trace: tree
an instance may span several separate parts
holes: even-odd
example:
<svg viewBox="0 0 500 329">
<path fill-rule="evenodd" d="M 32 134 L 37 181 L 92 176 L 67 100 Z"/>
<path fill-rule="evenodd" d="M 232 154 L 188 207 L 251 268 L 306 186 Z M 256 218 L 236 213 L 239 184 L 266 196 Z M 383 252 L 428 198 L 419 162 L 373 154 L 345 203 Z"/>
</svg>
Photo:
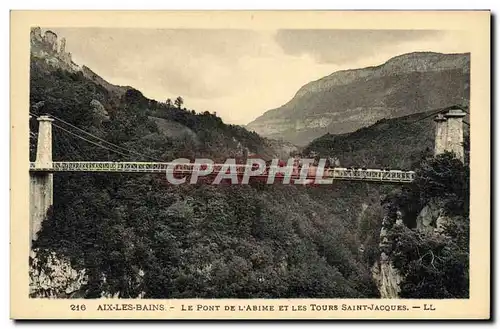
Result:
<svg viewBox="0 0 500 329">
<path fill-rule="evenodd" d="M 175 100 L 175 106 L 180 109 L 181 109 L 181 108 L 184 103 L 184 101 L 182 97 L 180 96 L 178 96 Z"/>
<path fill-rule="evenodd" d="M 449 153 L 440 155 L 424 160 L 416 172 L 416 177 L 413 185 L 413 193 L 397 195 L 392 202 L 396 209 L 402 204 L 416 203 L 423 206 L 431 202 L 437 202 L 440 206 L 442 215 L 448 217 L 449 221 L 444 226 L 443 234 L 436 234 L 432 232 L 422 232 L 402 226 L 396 227 L 391 231 L 389 240 L 393 243 L 392 255 L 391 259 L 404 278 L 400 285 L 401 289 L 401 298 L 469 298 L 469 292 L 469 182 L 469 167 Z"/>
<path fill-rule="evenodd" d="M 168 108 L 172 107 L 172 101 L 169 97 L 166 101 L 166 104 Z"/>
<path fill-rule="evenodd" d="M 446 153 L 423 160 L 416 172 L 414 184 L 419 193 L 420 202 L 423 206 L 436 198 L 440 200 L 447 214 L 452 215 L 461 215 L 468 214 L 469 182 L 469 167 L 456 158 L 452 153 L 446 152 Z"/>
</svg>

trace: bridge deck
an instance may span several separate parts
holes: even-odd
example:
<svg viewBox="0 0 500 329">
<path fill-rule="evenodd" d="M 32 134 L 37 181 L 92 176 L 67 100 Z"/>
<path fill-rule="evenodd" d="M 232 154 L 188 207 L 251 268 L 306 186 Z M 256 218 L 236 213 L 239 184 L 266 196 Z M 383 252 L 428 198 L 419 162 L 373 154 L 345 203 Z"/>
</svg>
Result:
<svg viewBox="0 0 500 329">
<path fill-rule="evenodd" d="M 190 174 L 200 169 L 194 168 L 194 164 L 177 164 L 174 171 L 172 164 L 167 162 L 163 163 L 155 162 L 53 162 L 51 168 L 38 166 L 35 162 L 30 162 L 30 171 L 35 172 L 101 172 L 132 173 L 161 173 L 166 174 L 167 170 L 179 174 Z M 336 180 L 355 180 L 379 182 L 409 183 L 413 181 L 415 177 L 415 172 L 411 171 L 375 169 L 332 168 L 327 168 L 324 173 L 324 178 L 332 178 Z M 238 174 L 242 175 L 248 167 L 247 165 L 236 165 Z M 217 174 L 222 169 L 222 164 L 214 164 L 213 174 Z M 267 173 L 263 173 L 255 177 L 267 177 Z"/>
</svg>

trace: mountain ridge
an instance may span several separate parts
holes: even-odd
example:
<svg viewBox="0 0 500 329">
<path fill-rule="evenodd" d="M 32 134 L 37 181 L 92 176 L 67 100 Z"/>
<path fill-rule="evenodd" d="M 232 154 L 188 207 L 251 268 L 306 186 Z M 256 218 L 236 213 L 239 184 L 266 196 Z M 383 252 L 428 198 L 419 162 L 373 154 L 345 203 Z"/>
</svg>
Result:
<svg viewBox="0 0 500 329">
<path fill-rule="evenodd" d="M 371 71 L 375 71 L 383 68 L 390 64 L 394 64 L 401 60 L 403 60 L 412 57 L 418 59 L 417 55 L 430 55 L 436 57 L 444 55 L 449 56 L 462 56 L 468 53 L 450 53 L 446 54 L 434 52 L 412 52 L 393 57 L 388 60 L 380 65 L 371 66 L 363 67 L 365 68 L 348 69 L 336 71 L 329 75 L 316 80 L 310 82 L 299 89 L 295 96 L 301 96 L 304 92 L 308 92 L 305 89 L 310 85 L 321 82 L 323 80 L 335 79 L 338 75 L 373 70 Z M 354 82 L 355 77 L 353 77 L 353 80 L 346 83 L 338 83 L 341 84 L 346 84 Z M 434 69 L 434 71 L 441 69 L 439 67 Z M 467 72 L 469 68 L 467 65 Z"/>
<path fill-rule="evenodd" d="M 247 125 L 246 128 L 266 137 L 281 139 L 300 145 L 304 145 L 325 133 L 344 133 L 353 131 L 373 123 L 380 119 L 396 117 L 456 104 L 457 103 L 468 103 L 470 63 L 470 55 L 466 53 L 445 54 L 432 52 L 415 52 L 396 56 L 377 66 L 339 71 L 306 84 L 299 89 L 292 99 L 280 107 L 268 111 Z"/>
</svg>

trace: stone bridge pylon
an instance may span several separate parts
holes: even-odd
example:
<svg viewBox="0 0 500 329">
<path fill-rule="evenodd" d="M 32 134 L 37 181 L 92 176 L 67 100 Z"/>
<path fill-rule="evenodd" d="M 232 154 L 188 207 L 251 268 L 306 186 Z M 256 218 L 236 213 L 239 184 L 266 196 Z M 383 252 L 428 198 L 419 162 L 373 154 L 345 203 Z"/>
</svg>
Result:
<svg viewBox="0 0 500 329">
<path fill-rule="evenodd" d="M 47 214 L 47 210 L 53 205 L 53 173 L 47 172 L 30 172 L 30 242 L 37 239 L 37 234 L 41 228 L 42 223 Z M 35 166 L 41 168 L 50 168 L 52 165 L 52 123 L 53 119 L 47 116 L 42 116 L 38 117 L 39 127 Z"/>
<path fill-rule="evenodd" d="M 464 145 L 463 147 L 464 138 L 463 119 L 467 113 L 458 107 L 450 107 L 447 112 L 438 114 L 434 120 L 436 122 L 434 155 L 438 155 L 447 151 L 455 153 L 456 157 L 463 162 L 464 160 Z"/>
</svg>

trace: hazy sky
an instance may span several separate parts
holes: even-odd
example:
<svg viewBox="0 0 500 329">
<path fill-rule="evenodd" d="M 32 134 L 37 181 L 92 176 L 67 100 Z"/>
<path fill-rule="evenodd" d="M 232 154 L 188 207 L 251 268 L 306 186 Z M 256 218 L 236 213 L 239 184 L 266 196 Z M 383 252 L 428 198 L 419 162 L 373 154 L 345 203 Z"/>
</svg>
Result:
<svg viewBox="0 0 500 329">
<path fill-rule="evenodd" d="M 139 90 L 147 97 L 162 101 L 180 96 L 184 98 L 186 107 L 198 111 L 215 111 L 227 123 L 246 124 L 266 111 L 280 106 L 289 101 L 302 85 L 339 70 L 378 65 L 394 56 L 413 51 L 432 51 L 448 53 L 467 52 L 466 42 L 460 32 L 446 31 L 402 30 L 284 30 L 269 31 L 251 30 L 186 30 L 75 28 L 50 29 L 67 39 L 66 49 L 73 53 L 73 60 L 78 64 L 87 66 L 113 84 L 129 85 Z"/>
</svg>

